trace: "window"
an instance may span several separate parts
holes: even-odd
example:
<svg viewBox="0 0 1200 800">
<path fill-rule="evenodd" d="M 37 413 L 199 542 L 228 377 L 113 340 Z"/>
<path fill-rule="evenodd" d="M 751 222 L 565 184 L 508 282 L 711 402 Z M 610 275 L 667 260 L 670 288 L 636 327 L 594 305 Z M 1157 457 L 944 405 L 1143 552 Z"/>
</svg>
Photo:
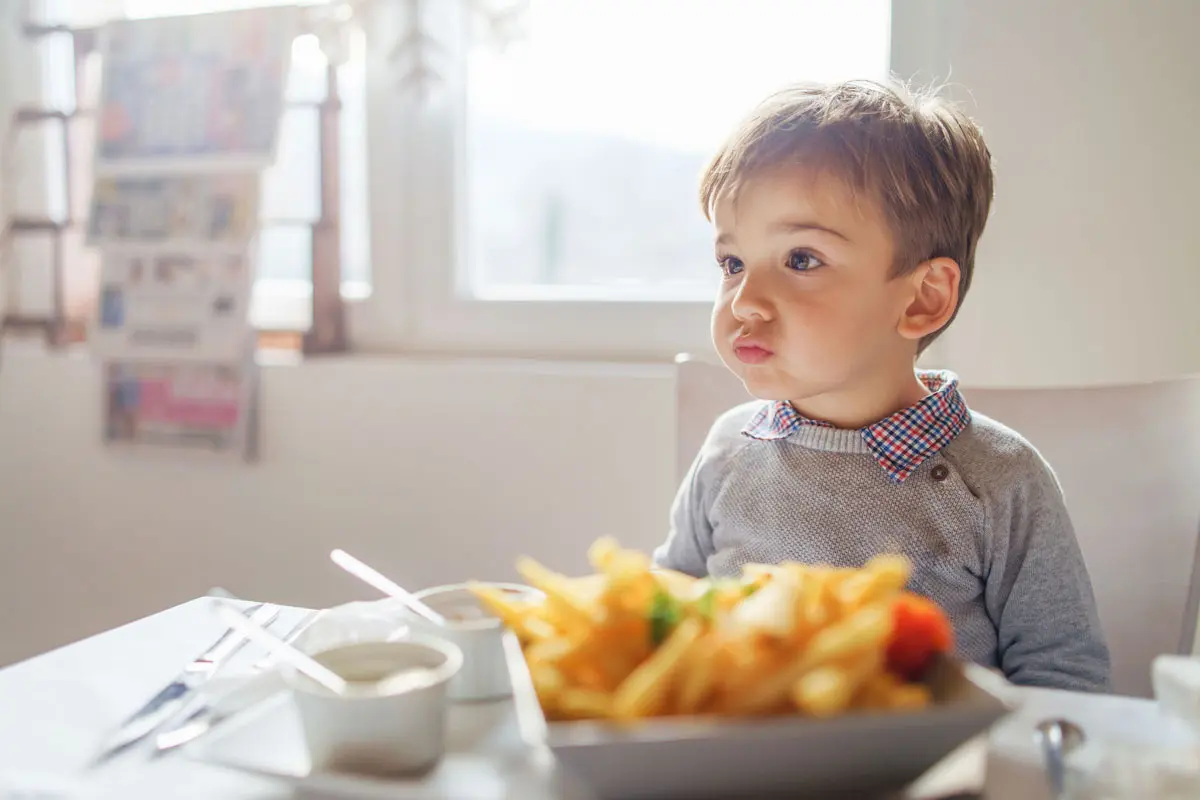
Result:
<svg viewBox="0 0 1200 800">
<path fill-rule="evenodd" d="M 363 34 L 351 62 L 339 70 L 342 94 L 342 229 L 344 296 L 360 298 L 347 308 L 355 347 L 375 349 L 656 358 L 707 347 L 707 309 L 718 278 L 708 226 L 697 208 L 696 185 L 704 161 L 734 121 L 769 90 L 798 79 L 883 78 L 888 72 L 892 12 L 887 0 L 426 0 L 412 3 L 354 3 Z M 313 36 L 296 40 L 290 109 L 283 123 L 278 162 L 266 179 L 260 293 L 281 320 L 307 311 L 310 221 L 316 204 L 314 111 L 303 104 L 321 99 L 324 60 Z M 280 2 L 284 0 L 108 0 L 109 14 L 163 15 Z M 525 34 L 500 49 L 477 35 L 482 10 L 526 6 Z M 425 36 L 437 43 L 423 52 L 435 77 L 425 93 L 412 92 L 404 79 L 417 54 L 401 47 Z M 96 13 L 93 0 L 41 0 L 49 5 Z M 300 301 L 290 312 L 282 297 Z"/>
<path fill-rule="evenodd" d="M 529 10 L 528 37 L 502 52 L 477 47 L 468 58 L 466 175 L 468 190 L 466 283 L 475 297 L 499 299 L 528 296 L 708 300 L 718 284 L 708 224 L 697 211 L 696 184 L 706 158 L 720 143 L 733 121 L 779 84 L 797 79 L 884 78 L 888 71 L 889 11 L 887 0 L 829 3 L 797 0 L 534 0 Z"/>
<path fill-rule="evenodd" d="M 888 75 L 891 5 L 885 0 L 529 0 L 526 36 L 499 50 L 478 40 L 464 45 L 471 20 L 462 18 L 462 3 L 425 4 L 422 25 L 448 48 L 448 58 L 436 64 L 442 81 L 424 103 L 410 97 L 387 110 L 371 108 L 397 152 L 371 151 L 373 175 L 384 158 L 396 191 L 376 185 L 371 199 L 395 213 L 375 246 L 397 254 L 404 277 L 376 272 L 371 323 L 355 326 L 356 339 L 386 345 L 390 336 L 406 336 L 424 349 L 651 358 L 709 348 L 707 317 L 717 277 L 710 231 L 697 206 L 697 182 L 705 159 L 739 117 L 773 88 L 801 79 L 884 78 Z M 399 12 L 376 35 L 403 36 L 412 22 Z M 402 309 L 403 326 L 383 309 Z M 388 332 L 377 326 L 386 318 L 395 326 Z"/>
</svg>

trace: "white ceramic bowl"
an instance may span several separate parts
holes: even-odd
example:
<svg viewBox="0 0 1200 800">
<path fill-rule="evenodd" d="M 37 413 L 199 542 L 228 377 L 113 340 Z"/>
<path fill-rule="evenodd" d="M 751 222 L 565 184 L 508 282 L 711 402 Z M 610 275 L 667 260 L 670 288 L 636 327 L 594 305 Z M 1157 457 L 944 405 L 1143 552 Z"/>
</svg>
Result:
<svg viewBox="0 0 1200 800">
<path fill-rule="evenodd" d="M 512 685 L 502 643 L 505 630 L 500 620 L 490 614 L 464 583 L 432 587 L 416 593 L 416 597 L 447 618 L 447 626 L 438 626 L 411 612 L 407 620 L 413 631 L 447 640 L 458 646 L 463 651 L 463 669 L 451 681 L 448 691 L 450 699 L 460 701 L 481 701 L 501 699 L 511 695 Z M 492 583 L 490 585 L 520 597 L 541 597 L 542 593 L 531 587 L 518 584 Z"/>
<path fill-rule="evenodd" d="M 450 642 L 415 635 L 402 641 L 357 643 L 316 653 L 313 657 L 351 683 L 346 694 L 337 696 L 297 672 L 284 673 L 292 690 L 313 769 L 380 775 L 421 774 L 436 765 L 443 755 L 448 683 L 460 672 L 464 658 L 460 649 Z M 413 667 L 430 671 L 428 680 L 409 688 L 381 683 L 379 679 Z"/>
</svg>

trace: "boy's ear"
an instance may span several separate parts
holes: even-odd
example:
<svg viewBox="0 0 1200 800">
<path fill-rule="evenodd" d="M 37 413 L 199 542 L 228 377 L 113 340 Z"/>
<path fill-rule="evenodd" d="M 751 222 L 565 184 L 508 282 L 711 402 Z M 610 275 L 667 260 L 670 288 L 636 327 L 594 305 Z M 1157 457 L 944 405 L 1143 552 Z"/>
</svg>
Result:
<svg viewBox="0 0 1200 800">
<path fill-rule="evenodd" d="M 911 299 L 898 324 L 898 331 L 904 338 L 919 341 L 943 328 L 953 317 L 958 305 L 961 271 L 956 261 L 946 257 L 937 257 L 921 263 L 907 278 L 912 289 Z"/>
</svg>

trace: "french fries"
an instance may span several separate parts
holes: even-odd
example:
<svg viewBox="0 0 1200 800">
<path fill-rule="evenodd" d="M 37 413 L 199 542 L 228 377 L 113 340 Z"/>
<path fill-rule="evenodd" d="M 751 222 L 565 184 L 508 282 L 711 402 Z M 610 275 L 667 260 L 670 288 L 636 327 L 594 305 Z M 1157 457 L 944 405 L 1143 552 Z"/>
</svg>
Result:
<svg viewBox="0 0 1200 800">
<path fill-rule="evenodd" d="M 622 722 L 669 715 L 755 716 L 788 713 L 824 719 L 853 711 L 912 711 L 931 703 L 929 688 L 915 680 L 921 661 L 950 648 L 949 625 L 937 607 L 904 591 L 911 565 L 903 556 L 881 555 L 859 569 L 800 564 L 746 565 L 739 579 L 697 579 L 677 572 L 652 569 L 650 559 L 607 538 L 594 543 L 587 554 L 596 574 L 571 579 L 525 557 L 518 562 L 518 570 L 545 598 L 520 598 L 481 583 L 473 587 L 476 594 L 520 639 L 540 703 L 549 720 L 608 719 Z"/>
</svg>

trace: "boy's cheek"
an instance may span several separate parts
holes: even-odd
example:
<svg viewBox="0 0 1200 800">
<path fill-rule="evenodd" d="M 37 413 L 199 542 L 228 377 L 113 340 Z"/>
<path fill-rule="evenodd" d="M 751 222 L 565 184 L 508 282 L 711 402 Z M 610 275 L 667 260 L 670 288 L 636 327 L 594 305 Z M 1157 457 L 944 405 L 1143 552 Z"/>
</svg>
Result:
<svg viewBox="0 0 1200 800">
<path fill-rule="evenodd" d="M 736 335 L 741 326 L 733 317 L 729 308 L 716 307 L 712 316 L 711 329 L 713 341 L 719 352 L 732 351 L 732 340 Z"/>
<path fill-rule="evenodd" d="M 732 348 L 727 344 L 719 340 L 714 342 L 715 348 L 720 359 L 727 369 L 739 378 L 744 378 L 745 371 L 744 366 L 734 354 Z"/>
</svg>

